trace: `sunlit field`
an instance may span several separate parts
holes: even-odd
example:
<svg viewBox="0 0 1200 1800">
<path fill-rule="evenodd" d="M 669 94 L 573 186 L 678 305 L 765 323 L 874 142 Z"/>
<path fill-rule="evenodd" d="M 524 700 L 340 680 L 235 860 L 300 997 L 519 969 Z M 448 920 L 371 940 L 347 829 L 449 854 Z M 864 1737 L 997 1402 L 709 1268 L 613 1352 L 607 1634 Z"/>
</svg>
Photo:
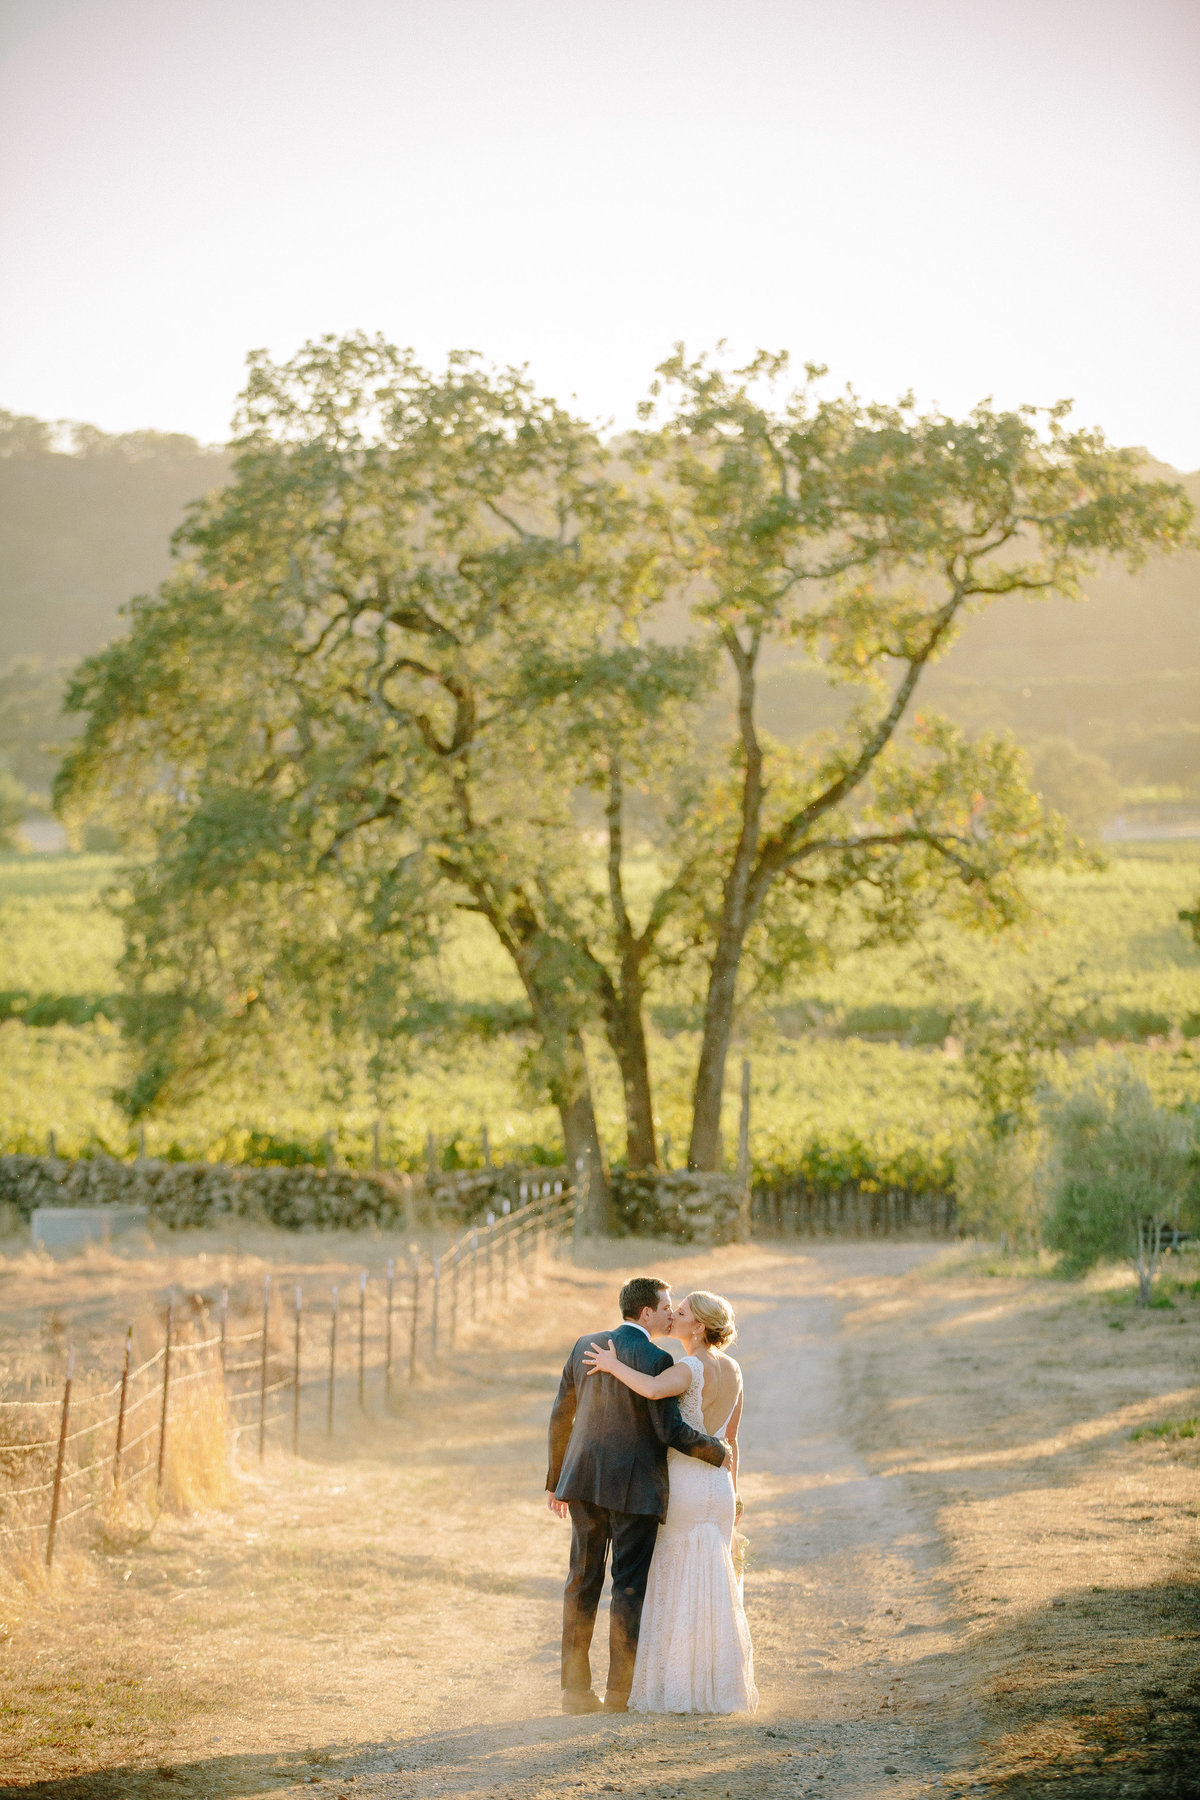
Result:
<svg viewBox="0 0 1200 1800">
<path fill-rule="evenodd" d="M 761 1169 L 807 1165 L 828 1175 L 939 1185 L 947 1179 L 954 1142 L 970 1112 L 961 1069 L 946 1041 L 958 1010 L 972 1004 L 1000 1013 L 1031 990 L 1065 978 L 1069 995 L 1087 1000 L 1095 1043 L 1070 1059 L 1076 1071 L 1117 1055 L 1127 1058 L 1166 1102 L 1200 1097 L 1200 953 L 1177 913 L 1200 893 L 1200 844 L 1122 847 L 1099 872 L 1046 872 L 1034 885 L 1038 914 L 1029 928 L 990 941 L 939 925 L 918 945 L 851 958 L 835 969 L 801 973 L 747 1020 L 738 1054 L 750 1055 L 754 1076 L 753 1157 Z M 131 1151 L 135 1133 L 112 1096 L 128 1073 L 115 1004 L 120 932 L 103 899 L 120 875 L 112 857 L 27 857 L 0 860 L 0 1142 L 6 1150 L 42 1150 L 53 1132 L 60 1152 Z M 241 1067 L 200 1100 L 146 1121 L 147 1152 L 191 1156 L 270 1156 L 286 1144 L 317 1154 L 328 1132 L 340 1158 L 364 1162 L 381 1110 L 386 1160 L 411 1167 L 422 1164 L 431 1130 L 447 1163 L 479 1161 L 484 1126 L 495 1155 L 554 1157 L 558 1140 L 556 1115 L 529 1092 L 520 1042 L 476 1039 L 452 1049 L 417 1041 L 385 1108 L 351 1078 L 322 1076 L 318 1047 L 292 1040 L 265 1066 Z M 671 1163 L 682 1160 L 697 1042 L 695 996 L 658 993 L 652 1006 L 652 1041 L 660 1138 Z M 458 999 L 482 1002 L 517 998 L 516 981 L 482 928 L 467 921 L 447 959 L 446 986 Z M 608 1049 L 595 1038 L 590 1045 L 602 1130 L 610 1156 L 622 1155 L 620 1088 Z M 725 1127 L 727 1154 L 734 1152 L 737 1067 L 731 1068 Z"/>
</svg>

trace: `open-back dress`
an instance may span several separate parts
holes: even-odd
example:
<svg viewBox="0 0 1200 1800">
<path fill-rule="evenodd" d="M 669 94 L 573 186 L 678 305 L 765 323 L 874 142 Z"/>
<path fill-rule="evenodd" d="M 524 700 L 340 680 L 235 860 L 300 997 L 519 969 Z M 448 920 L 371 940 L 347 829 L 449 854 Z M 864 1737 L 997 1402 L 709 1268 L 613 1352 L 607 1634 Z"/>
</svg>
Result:
<svg viewBox="0 0 1200 1800">
<path fill-rule="evenodd" d="M 732 1561 L 735 1497 L 731 1471 L 672 1450 L 668 1452 L 670 1491 L 667 1516 L 657 1535 L 643 1608 L 629 1708 L 637 1712 L 724 1713 L 756 1710 L 758 1699 L 753 1672 L 753 1654 L 739 1580 Z M 681 1359 L 691 1370 L 691 1383 L 679 1401 L 684 1421 L 703 1430 L 704 1365 L 697 1356 Z M 721 1436 L 732 1418 L 734 1408 L 712 1435 Z"/>
</svg>

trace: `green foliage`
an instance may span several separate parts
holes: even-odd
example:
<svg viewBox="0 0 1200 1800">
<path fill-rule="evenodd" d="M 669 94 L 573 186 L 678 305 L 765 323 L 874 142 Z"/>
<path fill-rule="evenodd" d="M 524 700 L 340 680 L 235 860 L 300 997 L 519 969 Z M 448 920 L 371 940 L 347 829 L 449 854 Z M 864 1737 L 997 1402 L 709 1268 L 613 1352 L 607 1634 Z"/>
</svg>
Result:
<svg viewBox="0 0 1200 1800">
<path fill-rule="evenodd" d="M 61 741 L 68 728 L 62 716 L 64 671 L 34 658 L 21 658 L 0 671 L 0 767 L 41 797 L 47 799 L 61 751 Z"/>
<path fill-rule="evenodd" d="M 10 774 L 0 767 L 0 851 L 10 851 L 17 848 L 18 828 L 26 813 L 28 804 L 25 788 Z"/>
<path fill-rule="evenodd" d="M 1196 1198 L 1197 1162 L 1196 1114 L 1186 1115 L 1156 1105 L 1147 1085 L 1119 1067 L 1103 1081 L 1089 1081 L 1047 1104 L 1047 1119 L 1052 1142 L 1051 1207 L 1046 1227 L 1046 1243 L 1061 1252 L 1066 1273 L 1082 1273 L 1104 1258 L 1128 1259 L 1138 1272 L 1140 1304 L 1148 1304 L 1160 1254 L 1162 1226 L 1177 1222 L 1182 1207 Z"/>
<path fill-rule="evenodd" d="M 1042 742 L 1033 759 L 1033 769 L 1036 786 L 1047 802 L 1066 819 L 1072 828 L 1086 838 L 1096 838 L 1115 813 L 1119 800 L 1119 790 L 1108 764 L 1101 756 L 1080 752 L 1069 739 L 1052 737 Z"/>
<path fill-rule="evenodd" d="M 1081 1035 L 1080 1025 L 1088 1003 L 1078 995 L 1078 984 L 1064 975 L 1045 985 L 1031 986 L 1006 1012 L 967 1016 L 964 1026 L 963 1049 L 964 1073 L 975 1098 L 986 1133 L 996 1144 L 1032 1131 L 1037 1122 L 1036 1096 L 1045 1079 L 1052 1054 Z"/>
<path fill-rule="evenodd" d="M 1200 1010 L 1200 957 L 1175 917 L 1182 896 L 1194 888 L 1197 847 L 1163 845 L 1124 853 L 1103 870 L 1039 873 L 1032 888 L 1042 922 L 1032 936 L 983 940 L 945 923 L 931 937 L 938 961 L 895 948 L 853 958 L 831 970 L 797 975 L 784 993 L 755 1013 L 746 1047 L 754 1065 L 753 1156 L 764 1175 L 803 1168 L 812 1180 L 945 1189 L 962 1178 L 956 1169 L 980 1116 L 961 1061 L 940 1049 L 950 1018 L 971 1012 L 1008 1021 L 1027 984 L 1069 978 L 1063 1001 L 1105 1024 L 1140 1013 L 1157 1032 Z M 553 1112 L 529 1094 L 521 1072 L 520 986 L 483 921 L 464 916 L 447 937 L 437 971 L 446 1009 L 412 1039 L 387 1094 L 378 1100 L 362 1061 L 338 1090 L 321 1064 L 329 1045 L 305 1031 L 272 1043 L 261 1066 L 221 1065 L 204 1092 L 171 1103 L 145 1122 L 152 1154 L 258 1156 L 253 1132 L 320 1158 L 323 1135 L 333 1129 L 340 1157 L 369 1166 L 373 1117 L 383 1114 L 386 1157 L 404 1167 L 423 1167 L 425 1133 L 432 1128 L 465 1163 L 478 1158 L 480 1127 L 487 1123 L 497 1155 L 555 1158 L 562 1153 Z M 118 875 L 112 857 L 25 857 L 0 862 L 0 985 L 47 1008 L 36 1028 L 24 1006 L 0 1030 L 0 1148 L 44 1149 L 51 1128 L 66 1151 L 100 1142 L 128 1152 L 135 1138 L 110 1094 L 132 1079 L 128 1049 L 104 1020 L 121 950 L 120 931 L 99 898 Z M 667 978 L 655 990 L 649 1039 L 659 1136 L 669 1136 L 676 1165 L 686 1145 L 699 1034 L 693 1008 L 671 1004 Z M 1162 1106 L 1178 1106 L 1197 1092 L 1196 1046 L 1184 1040 L 1177 1048 L 1122 1048 Z M 607 1153 L 618 1158 L 625 1138 L 620 1074 L 599 1040 L 591 1039 L 597 1113 Z M 1045 1057 L 1044 1074 L 1053 1085 L 1112 1066 L 1112 1052 L 1085 1044 Z M 728 1148 L 736 1142 L 737 1095 L 728 1094 L 722 1124 Z"/>
<path fill-rule="evenodd" d="M 1078 995 L 1078 982 L 1062 976 L 1047 985 L 1031 986 L 1002 1012 L 981 1013 L 977 1005 L 956 1022 L 962 1031 L 961 1049 L 964 1078 L 975 1105 L 975 1121 L 956 1151 L 956 1188 L 961 1223 L 969 1230 L 1021 1250 L 1038 1247 L 1043 1205 L 1043 1134 L 1039 1131 L 1037 1097 L 1046 1084 L 1057 1052 L 1080 1035 L 1079 1023 L 1087 1004 Z"/>
<path fill-rule="evenodd" d="M 1193 936 L 1198 946 L 1200 946 L 1200 899 L 1192 909 L 1180 909 L 1178 915 L 1180 922 L 1190 927 Z"/>
<path fill-rule="evenodd" d="M 638 707 L 639 729 L 686 679 L 687 654 L 604 639 L 604 622 L 624 605 L 623 574 L 589 554 L 595 440 L 512 370 L 494 374 L 459 356 L 437 381 L 386 345 L 358 338 L 311 346 L 288 367 L 253 361 L 231 487 L 194 511 L 179 541 L 193 558 L 155 599 L 136 603 L 132 635 L 84 667 L 70 698 L 90 719 L 63 772 L 62 793 L 109 802 L 114 820 L 154 854 L 135 868 L 124 916 L 130 1028 L 144 1055 L 127 1103 L 140 1113 L 240 1055 L 252 1059 L 302 1017 L 344 1060 L 368 1044 L 378 1086 L 385 1090 L 404 1045 L 439 1007 L 434 951 L 456 907 L 484 915 L 513 959 L 530 1001 L 548 1088 L 560 1086 L 579 1004 L 580 961 L 554 915 L 572 902 L 592 908 L 570 804 L 581 774 L 572 756 L 593 687 L 608 693 L 608 712 Z M 605 490 L 606 519 L 620 498 Z"/>
<path fill-rule="evenodd" d="M 804 973 L 784 987 L 771 1011 L 781 1028 L 817 1026 L 843 1033 L 890 1032 L 907 1042 L 940 1042 L 948 1032 L 963 1033 L 973 1019 L 1006 1021 L 1039 993 L 1058 994 L 1069 1037 L 1122 1041 L 1176 1033 L 1186 1039 L 1200 1033 L 1200 948 L 1175 915 L 1196 888 L 1200 844 L 1181 842 L 1116 847 L 1103 867 L 1033 870 L 1027 883 L 1033 917 L 1023 931 L 993 936 L 968 935 L 953 924 L 929 922 L 916 949 L 880 947 L 869 957 L 849 957 L 831 969 Z"/>
<path fill-rule="evenodd" d="M 911 940 L 935 913 L 990 932 L 1028 918 L 1027 871 L 1070 850 L 1058 821 L 1043 812 L 1014 741 L 913 711 L 918 684 L 974 611 L 1010 594 L 1072 593 L 1100 555 L 1137 562 L 1186 541 L 1191 510 L 1178 488 L 1144 479 L 1136 457 L 1065 425 L 1065 409 L 945 416 L 818 397 L 816 368 L 800 391 L 785 392 L 786 358 L 763 356 L 741 371 L 676 357 L 660 371 L 662 411 L 614 457 L 581 422 L 535 392 L 525 377 L 456 353 L 436 378 L 381 340 L 355 336 L 317 341 L 284 366 L 253 357 L 228 489 L 195 506 L 177 540 L 181 565 L 155 596 L 134 602 L 130 635 L 83 665 L 68 701 L 88 722 L 64 764 L 59 798 L 86 817 L 100 805 L 139 853 L 123 908 L 127 1026 L 142 1055 L 123 1096 L 134 1117 L 198 1096 L 220 1071 L 261 1074 L 280 1039 L 312 1042 L 334 1091 L 366 1078 L 382 1103 L 414 1042 L 444 1007 L 438 960 L 456 910 L 485 919 L 522 985 L 527 1080 L 558 1107 L 569 1153 L 599 1151 L 582 1033 L 602 1030 L 621 1071 L 630 1162 L 655 1157 L 646 1019 L 650 988 L 666 975 L 704 1000 L 688 1160 L 707 1168 L 718 1158 L 724 1068 L 739 1001 L 857 947 Z M 759 733 L 755 691 L 761 655 L 793 643 L 854 705 L 830 730 L 784 748 Z M 736 729 L 716 745 L 701 730 L 721 657 L 738 688 Z M 635 837 L 652 849 L 659 877 L 642 910 L 632 911 L 624 884 Z M 653 610 L 671 601 L 689 608 L 694 640 L 672 647 L 649 627 Z M 606 882 L 598 888 L 592 834 L 602 809 Z"/>
<path fill-rule="evenodd" d="M 960 1225 L 968 1232 L 1022 1251 L 1038 1246 L 1043 1208 L 1041 1145 L 1035 1133 L 1018 1130 L 998 1138 L 986 1129 L 975 1128 L 955 1146 L 954 1183 Z"/>
<path fill-rule="evenodd" d="M 1067 407 L 999 413 L 984 405 L 960 421 L 918 411 L 908 399 L 893 409 L 819 397 L 817 366 L 799 391 L 781 392 L 788 359 L 762 353 L 746 368 L 728 370 L 705 358 L 689 362 L 681 349 L 659 372 L 639 446 L 645 479 L 666 478 L 659 505 L 671 520 L 671 551 L 689 591 L 693 616 L 726 659 L 738 710 L 728 776 L 709 785 L 701 818 L 685 818 L 689 850 L 698 842 L 712 873 L 686 890 L 709 954 L 690 1161 L 711 1167 L 739 975 L 778 981 L 780 969 L 829 954 L 846 895 L 868 927 L 863 943 L 905 940 L 934 908 L 990 930 L 1026 917 L 1025 871 L 1066 849 L 1059 823 L 1043 815 L 1013 740 L 994 733 L 969 740 L 948 721 L 912 710 L 919 683 L 954 642 L 970 614 L 1007 595 L 1078 594 L 1081 579 L 1103 553 L 1131 564 L 1189 541 L 1192 507 L 1179 488 L 1143 479 L 1136 453 L 1112 450 L 1097 433 L 1067 428 Z M 757 690 L 764 652 L 799 645 L 807 666 L 857 701 L 806 741 L 781 746 L 762 732 Z"/>
</svg>

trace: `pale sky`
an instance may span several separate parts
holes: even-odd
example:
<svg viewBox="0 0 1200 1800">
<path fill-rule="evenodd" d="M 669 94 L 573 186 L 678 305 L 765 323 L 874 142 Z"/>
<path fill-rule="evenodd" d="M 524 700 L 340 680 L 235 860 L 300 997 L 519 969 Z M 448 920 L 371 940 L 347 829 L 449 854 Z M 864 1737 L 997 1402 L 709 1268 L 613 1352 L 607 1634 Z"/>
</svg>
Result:
<svg viewBox="0 0 1200 1800">
<path fill-rule="evenodd" d="M 0 0 L 0 407 L 124 430 L 149 426 L 223 439 L 251 346 L 287 356 L 308 336 L 357 328 L 383 332 L 435 364 L 454 346 L 529 365 L 541 386 L 596 418 L 623 424 L 671 344 L 785 348 L 880 400 L 907 390 L 955 412 L 990 394 L 1004 404 L 1075 397 L 1078 417 L 1185 469 L 1200 467 L 1200 4 L 1188 0 L 406 0 Z"/>
</svg>

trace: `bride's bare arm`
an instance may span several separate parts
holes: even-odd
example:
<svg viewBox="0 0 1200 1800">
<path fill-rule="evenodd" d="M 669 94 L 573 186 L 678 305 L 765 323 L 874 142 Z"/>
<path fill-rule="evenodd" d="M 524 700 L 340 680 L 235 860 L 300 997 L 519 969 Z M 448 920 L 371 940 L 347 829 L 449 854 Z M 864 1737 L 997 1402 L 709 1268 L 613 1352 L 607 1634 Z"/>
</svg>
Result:
<svg viewBox="0 0 1200 1800">
<path fill-rule="evenodd" d="M 737 1435 L 742 1411 L 743 1395 L 739 1384 L 738 1398 L 728 1424 L 725 1429 L 724 1436 L 730 1447 L 730 1466 L 735 1494 L 737 1493 L 739 1465 L 739 1449 Z"/>
<path fill-rule="evenodd" d="M 655 1400 L 684 1394 L 690 1384 L 692 1371 L 682 1364 L 676 1364 L 658 1376 L 647 1375 L 627 1365 L 618 1358 L 611 1339 L 606 1348 L 597 1343 L 592 1344 L 585 1353 L 584 1359 L 588 1375 L 604 1372 L 611 1374 L 632 1390 L 646 1398 Z"/>
</svg>

